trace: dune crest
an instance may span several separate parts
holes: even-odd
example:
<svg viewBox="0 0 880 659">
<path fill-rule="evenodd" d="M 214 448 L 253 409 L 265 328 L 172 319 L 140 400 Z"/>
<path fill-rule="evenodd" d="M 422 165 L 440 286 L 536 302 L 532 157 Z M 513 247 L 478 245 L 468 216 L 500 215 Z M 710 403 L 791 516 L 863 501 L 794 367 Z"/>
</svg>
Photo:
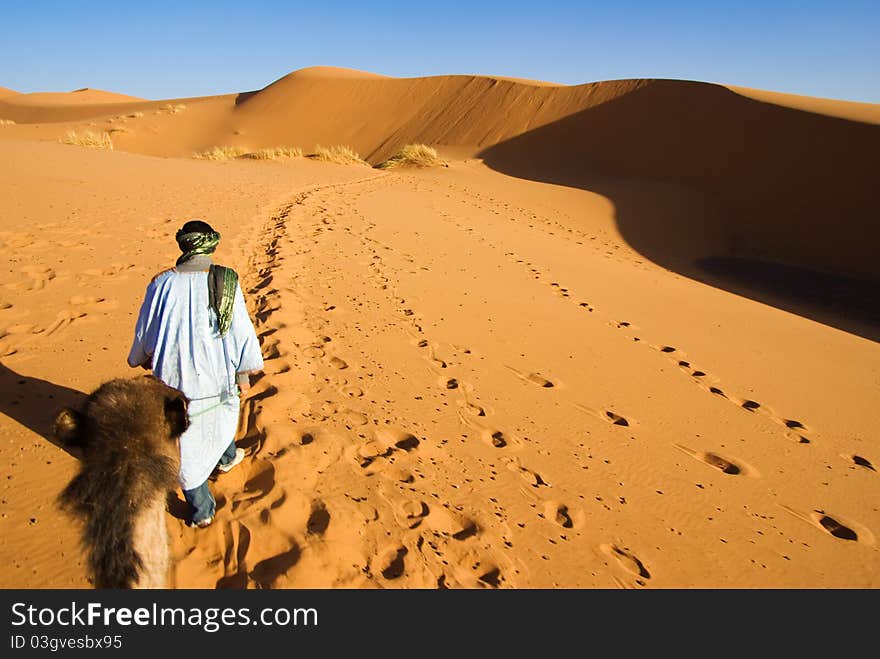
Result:
<svg viewBox="0 0 880 659">
<path fill-rule="evenodd" d="M 563 86 L 485 76 L 449 75 L 396 79 L 346 68 L 318 66 L 297 70 L 254 92 L 175 100 L 185 111 L 166 112 L 169 101 L 98 102 L 129 97 L 88 89 L 66 94 L 24 94 L 0 98 L 0 116 L 19 125 L 6 133 L 60 137 L 76 121 L 75 129 L 91 131 L 93 123 L 114 134 L 114 149 L 152 155 L 186 157 L 221 146 L 252 152 L 289 145 L 310 152 L 318 145 L 347 145 L 373 166 L 386 160 L 405 145 L 418 143 L 450 151 L 458 157 L 478 156 L 497 171 L 521 177 L 606 192 L 619 206 L 620 226 L 630 243 L 647 257 L 693 276 L 717 280 L 699 261 L 718 257 L 746 260 L 745 266 L 766 262 L 870 280 L 880 278 L 880 267 L 871 247 L 880 235 L 875 223 L 871 180 L 880 150 L 880 106 L 798 96 L 700 82 L 642 79 L 618 80 Z M 696 189 L 707 216 L 692 226 L 669 203 L 669 224 L 632 222 L 642 205 L 666 206 L 668 202 L 633 200 L 632 188 L 621 198 L 610 178 L 649 181 L 658 194 L 677 196 L 670 188 Z M 681 229 L 689 239 L 670 243 L 664 234 Z M 25 133 L 30 123 L 52 122 L 58 126 Z M 147 118 L 128 121 L 125 116 L 147 112 Z M 90 102 L 67 103 L 73 97 Z"/>
<path fill-rule="evenodd" d="M 734 86 L 726 86 L 732 91 L 743 96 L 767 103 L 827 116 L 873 124 L 880 125 L 880 104 L 849 101 L 831 99 Z"/>
<path fill-rule="evenodd" d="M 69 92 L 37 92 L 16 94 L 12 99 L 6 98 L 8 102 L 18 105 L 31 106 L 37 107 L 41 106 L 120 103 L 137 102 L 146 100 L 137 97 L 91 88 L 82 88 Z"/>
<path fill-rule="evenodd" d="M 328 78 L 345 79 L 387 79 L 390 77 L 384 75 L 350 68 L 327 66 L 312 66 L 296 70 L 288 74 L 282 78 L 315 78 L 324 79 Z"/>
</svg>

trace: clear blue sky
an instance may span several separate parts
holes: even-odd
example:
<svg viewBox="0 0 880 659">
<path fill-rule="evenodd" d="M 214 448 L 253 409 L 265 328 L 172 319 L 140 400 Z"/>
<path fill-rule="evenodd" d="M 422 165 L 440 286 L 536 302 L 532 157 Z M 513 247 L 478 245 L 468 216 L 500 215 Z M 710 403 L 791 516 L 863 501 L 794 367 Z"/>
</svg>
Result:
<svg viewBox="0 0 880 659">
<path fill-rule="evenodd" d="M 880 103 L 880 0 L 799 1 L 749 0 L 576 2 L 547 0 L 390 2 L 380 0 L 291 2 L 251 0 L 103 2 L 99 1 L 0 0 L 0 85 L 20 91 L 65 91 L 88 86 L 154 99 L 228 93 L 258 89 L 293 70 L 314 65 L 342 66 L 402 77 L 444 74 L 477 74 L 515 76 L 571 84 L 631 77 L 654 77 L 702 80 L 815 96 Z"/>
</svg>

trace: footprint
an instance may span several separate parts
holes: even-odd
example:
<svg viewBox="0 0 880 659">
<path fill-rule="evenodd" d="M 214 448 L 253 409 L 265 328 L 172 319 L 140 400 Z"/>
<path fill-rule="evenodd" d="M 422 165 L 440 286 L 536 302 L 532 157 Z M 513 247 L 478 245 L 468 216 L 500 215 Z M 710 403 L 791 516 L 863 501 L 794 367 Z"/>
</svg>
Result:
<svg viewBox="0 0 880 659">
<path fill-rule="evenodd" d="M 487 565 L 483 565 L 484 570 L 487 570 L 478 576 L 478 581 L 486 584 L 491 587 L 496 589 L 500 587 L 502 579 L 500 567 L 491 564 Z"/>
<path fill-rule="evenodd" d="M 620 415 L 612 411 L 609 410 L 605 412 L 605 415 L 610 422 L 614 425 L 625 426 L 629 426 L 627 419 Z"/>
<path fill-rule="evenodd" d="M 376 559 L 376 568 L 385 579 L 392 580 L 399 578 L 405 573 L 405 565 L 404 558 L 408 552 L 407 548 L 403 546 L 394 546 L 381 552 Z"/>
<path fill-rule="evenodd" d="M 268 379 L 262 379 L 255 383 L 246 394 L 247 400 L 256 401 L 262 400 L 276 395 L 279 391 L 277 387 L 269 382 Z"/>
<path fill-rule="evenodd" d="M 315 441 L 315 434 L 312 432 L 305 431 L 300 433 L 299 437 L 298 444 L 304 446 L 311 444 Z"/>
<path fill-rule="evenodd" d="M 245 525 L 238 523 L 234 523 L 223 528 L 224 555 L 222 559 L 224 574 L 216 583 L 217 589 L 245 589 L 248 584 L 248 577 L 246 569 L 247 556 L 251 541 L 251 533 Z"/>
<path fill-rule="evenodd" d="M 552 388 L 554 385 L 554 383 L 548 379 L 538 373 L 531 373 L 525 378 L 529 381 L 541 387 L 548 388 Z"/>
<path fill-rule="evenodd" d="M 853 541 L 858 541 L 858 536 L 856 532 L 848 527 L 842 524 L 835 519 L 818 511 L 815 511 L 820 515 L 817 520 L 820 526 L 831 535 L 838 538 Z"/>
<path fill-rule="evenodd" d="M 856 542 L 867 545 L 874 545 L 874 534 L 865 526 L 836 514 L 832 515 L 821 509 L 815 509 L 809 512 L 803 512 L 782 504 L 777 504 L 787 512 L 799 519 L 806 522 L 826 534 L 840 540 Z"/>
<path fill-rule="evenodd" d="M 314 535 L 322 536 L 325 532 L 329 525 L 331 517 L 324 503 L 319 500 L 314 500 L 311 505 L 311 511 L 306 525 L 307 533 Z"/>
<path fill-rule="evenodd" d="M 648 579 L 652 578 L 650 573 L 640 559 L 626 549 L 613 544 L 602 544 L 598 548 L 603 554 L 615 563 L 619 567 L 633 576 Z"/>
<path fill-rule="evenodd" d="M 364 392 L 360 387 L 353 385 L 346 385 L 341 388 L 341 393 L 348 397 L 355 398 L 363 396 Z"/>
<path fill-rule="evenodd" d="M 475 416 L 487 416 L 484 408 L 476 404 L 465 401 L 460 403 L 461 407 L 468 413 Z"/>
<path fill-rule="evenodd" d="M 279 346 L 280 344 L 277 339 L 274 339 L 263 342 L 262 347 L 262 353 L 265 361 L 270 361 L 276 359 L 283 355 Z"/>
<path fill-rule="evenodd" d="M 516 376 L 525 381 L 546 388 L 551 388 L 555 386 L 553 382 L 544 376 L 537 372 L 525 373 L 515 368 L 508 365 L 504 365 L 507 369 L 513 372 Z"/>
<path fill-rule="evenodd" d="M 368 424 L 368 418 L 366 414 L 351 410 L 344 410 L 342 413 L 342 421 L 349 426 L 360 426 Z"/>
<path fill-rule="evenodd" d="M 379 472 L 382 477 L 392 482 L 401 483 L 412 483 L 415 479 L 411 471 L 402 467 L 395 465 L 389 465 Z"/>
<path fill-rule="evenodd" d="M 87 296 L 75 296 L 70 298 L 69 302 L 71 305 L 78 306 L 93 305 L 101 303 L 105 301 L 105 298 L 101 297 Z"/>
<path fill-rule="evenodd" d="M 479 530 L 477 523 L 470 518 L 456 511 L 440 506 L 430 511 L 425 518 L 425 525 L 429 528 L 439 533 L 447 535 L 457 540 L 464 540 L 477 534 Z"/>
<path fill-rule="evenodd" d="M 65 328 L 75 321 L 88 315 L 85 311 L 67 310 L 58 313 L 55 320 L 44 330 L 44 335 L 49 336 Z"/>
<path fill-rule="evenodd" d="M 248 479 L 245 483 L 243 490 L 234 498 L 232 505 L 233 512 L 241 505 L 262 499 L 270 493 L 275 487 L 275 468 L 271 463 L 265 460 L 256 459 L 252 461 Z"/>
<path fill-rule="evenodd" d="M 741 473 L 741 469 L 735 464 L 711 452 L 704 452 L 698 459 L 726 474 L 735 475 Z"/>
<path fill-rule="evenodd" d="M 356 464 L 362 468 L 370 466 L 377 458 L 386 456 L 393 450 L 374 441 L 367 441 L 353 448 L 352 456 Z"/>
<path fill-rule="evenodd" d="M 417 448 L 421 442 L 412 434 L 403 430 L 392 428 L 380 428 L 376 433 L 376 442 L 379 446 L 384 447 L 385 450 L 397 448 L 408 452 Z"/>
<path fill-rule="evenodd" d="M 856 465 L 864 468 L 868 470 L 876 472 L 876 469 L 873 465 L 868 459 L 858 455 L 852 454 L 844 454 L 840 456 Z"/>
<path fill-rule="evenodd" d="M 51 281 L 56 278 L 56 274 L 54 270 L 50 268 L 35 266 L 28 266 L 19 270 L 30 280 L 26 281 L 6 284 L 7 287 L 20 290 L 33 291 L 42 290 Z"/>
<path fill-rule="evenodd" d="M 254 567 L 248 576 L 258 585 L 263 588 L 270 588 L 274 583 L 277 578 L 285 574 L 299 561 L 301 553 L 299 546 L 293 541 L 293 546 L 288 550 L 259 562 Z"/>
<path fill-rule="evenodd" d="M 606 410 L 602 411 L 579 403 L 571 403 L 575 408 L 596 418 L 616 426 L 628 427 L 631 425 L 629 420 L 625 417 L 611 410 Z"/>
<path fill-rule="evenodd" d="M 711 452 L 697 451 L 680 444 L 674 444 L 675 447 L 695 459 L 728 475 L 749 475 L 755 477 L 759 474 L 751 467 L 728 459 Z"/>
<path fill-rule="evenodd" d="M 423 501 L 417 500 L 408 500 L 400 503 L 394 507 L 394 513 L 396 521 L 402 526 L 409 528 L 415 528 L 421 524 L 423 520 L 429 513 L 429 507 Z"/>
<path fill-rule="evenodd" d="M 562 527 L 568 529 L 574 526 L 568 507 L 565 504 L 549 501 L 545 503 L 544 512 L 546 519 L 553 521 Z"/>
<path fill-rule="evenodd" d="M 26 334 L 36 334 L 41 332 L 44 330 L 33 324 L 21 323 L 17 323 L 6 327 L 3 331 L 4 336 Z"/>
<path fill-rule="evenodd" d="M 272 360 L 271 362 L 266 364 L 265 370 L 267 374 L 276 375 L 286 373 L 291 370 L 291 365 L 285 361 L 279 360 Z"/>
<path fill-rule="evenodd" d="M 520 440 L 512 435 L 498 428 L 492 427 L 479 427 L 479 435 L 482 441 L 490 446 L 500 449 L 520 445 Z"/>
<path fill-rule="evenodd" d="M 537 488 L 542 486 L 549 487 L 548 483 L 544 481 L 542 477 L 537 473 L 521 465 L 516 459 L 508 461 L 507 468 L 520 476 L 520 478 L 533 488 Z"/>
</svg>

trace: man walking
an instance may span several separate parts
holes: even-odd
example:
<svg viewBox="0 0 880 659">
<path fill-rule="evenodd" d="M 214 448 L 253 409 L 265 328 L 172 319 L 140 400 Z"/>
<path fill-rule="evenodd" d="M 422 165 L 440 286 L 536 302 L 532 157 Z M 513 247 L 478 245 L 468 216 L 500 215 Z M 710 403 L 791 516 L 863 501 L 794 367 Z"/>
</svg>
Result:
<svg viewBox="0 0 880 659">
<path fill-rule="evenodd" d="M 129 366 L 148 368 L 163 382 L 183 392 L 189 399 L 188 413 L 190 425 L 180 438 L 180 483 L 190 511 L 189 525 L 202 528 L 212 524 L 216 503 L 208 485 L 208 478 L 216 467 L 224 473 L 242 461 L 245 451 L 236 448 L 234 438 L 239 419 L 240 393 L 249 389 L 249 375 L 263 369 L 263 362 L 258 339 L 247 311 L 237 275 L 231 268 L 215 265 L 211 257 L 220 240 L 220 234 L 204 221 L 194 220 L 185 223 L 175 236 L 182 253 L 175 266 L 156 275 L 148 286 L 135 328 L 135 336 L 128 358 Z"/>
</svg>

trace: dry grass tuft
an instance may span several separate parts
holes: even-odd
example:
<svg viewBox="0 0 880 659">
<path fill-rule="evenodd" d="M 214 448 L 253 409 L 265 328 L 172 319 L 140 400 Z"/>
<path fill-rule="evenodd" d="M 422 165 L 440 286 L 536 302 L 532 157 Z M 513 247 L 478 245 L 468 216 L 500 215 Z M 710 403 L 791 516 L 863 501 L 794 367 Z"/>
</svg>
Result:
<svg viewBox="0 0 880 659">
<path fill-rule="evenodd" d="M 16 123 L 14 120 L 0 119 L 0 125 L 15 125 Z"/>
<path fill-rule="evenodd" d="M 97 133 L 87 130 L 79 134 L 72 130 L 67 132 L 65 136 L 61 141 L 62 143 L 93 148 L 98 148 L 112 150 L 113 146 L 111 138 L 107 132 Z"/>
<path fill-rule="evenodd" d="M 375 166 L 381 169 L 388 169 L 403 166 L 428 167 L 435 166 L 446 166 L 446 163 L 440 159 L 437 151 L 433 148 L 423 144 L 408 144 L 403 147 L 395 154 L 385 161 Z"/>
<path fill-rule="evenodd" d="M 233 146 L 215 146 L 205 151 L 193 154 L 193 158 L 209 160 L 225 160 L 234 159 L 249 153 L 249 149 L 243 147 Z"/>
<path fill-rule="evenodd" d="M 284 146 L 280 147 L 270 147 L 257 150 L 249 153 L 243 154 L 243 157 L 258 160 L 273 160 L 281 158 L 295 158 L 303 156 L 303 150 L 297 147 L 289 147 Z"/>
<path fill-rule="evenodd" d="M 181 112 L 188 107 L 184 104 L 171 104 L 169 103 L 162 106 L 156 111 L 157 113 L 176 114 Z"/>
<path fill-rule="evenodd" d="M 359 164 L 368 165 L 360 156 L 360 155 L 351 148 L 347 146 L 335 145 L 337 146 L 325 147 L 320 145 L 316 145 L 314 152 L 308 155 L 308 157 L 317 160 L 342 164 Z"/>
</svg>

